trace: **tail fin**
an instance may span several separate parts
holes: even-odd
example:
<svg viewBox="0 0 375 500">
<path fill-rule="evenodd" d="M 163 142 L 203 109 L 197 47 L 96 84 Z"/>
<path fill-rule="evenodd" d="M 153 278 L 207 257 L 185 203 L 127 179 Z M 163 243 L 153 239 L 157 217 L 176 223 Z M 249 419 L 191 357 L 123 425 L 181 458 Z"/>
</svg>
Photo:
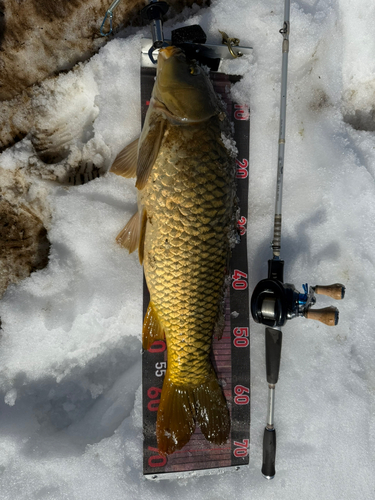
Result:
<svg viewBox="0 0 375 500">
<path fill-rule="evenodd" d="M 230 429 L 230 419 L 226 401 L 213 368 L 206 383 L 194 390 L 196 406 L 196 420 L 203 434 L 208 441 L 219 445 L 223 444 L 228 440 Z"/>
<path fill-rule="evenodd" d="M 157 439 L 159 452 L 164 455 L 173 453 L 187 444 L 195 429 L 195 421 L 199 425 L 203 434 L 208 441 L 219 445 L 225 443 L 229 437 L 230 425 L 229 413 L 223 393 L 213 368 L 205 383 L 195 388 L 187 386 L 179 386 L 170 381 L 168 370 L 163 385 L 157 420 Z"/>
<path fill-rule="evenodd" d="M 189 388 L 177 386 L 170 381 L 168 369 L 163 384 L 157 419 L 156 433 L 159 452 L 164 455 L 170 454 L 186 445 L 195 429 L 195 411 L 192 392 Z"/>
</svg>

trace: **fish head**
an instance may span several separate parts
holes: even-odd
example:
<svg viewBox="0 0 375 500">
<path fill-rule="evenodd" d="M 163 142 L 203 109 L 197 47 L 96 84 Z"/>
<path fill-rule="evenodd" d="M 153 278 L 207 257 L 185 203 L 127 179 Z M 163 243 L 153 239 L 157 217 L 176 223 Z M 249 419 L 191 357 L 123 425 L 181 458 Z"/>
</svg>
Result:
<svg viewBox="0 0 375 500">
<path fill-rule="evenodd" d="M 157 72 L 157 76 L 153 92 L 153 97 L 165 107 L 168 115 L 179 122 L 186 123 L 203 122 L 218 113 L 218 100 L 208 77 L 204 70 L 193 61 L 189 61 L 182 50 L 174 46 L 170 46 L 160 50 L 158 58 Z"/>
</svg>

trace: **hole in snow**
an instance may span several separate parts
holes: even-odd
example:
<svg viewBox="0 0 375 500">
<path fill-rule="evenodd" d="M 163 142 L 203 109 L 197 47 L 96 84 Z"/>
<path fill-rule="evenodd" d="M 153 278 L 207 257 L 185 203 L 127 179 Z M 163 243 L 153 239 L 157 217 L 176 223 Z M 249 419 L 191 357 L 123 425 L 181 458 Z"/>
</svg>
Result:
<svg viewBox="0 0 375 500">
<path fill-rule="evenodd" d="M 350 125 L 356 130 L 371 131 L 375 131 L 375 109 L 374 107 L 369 110 L 355 110 L 355 113 L 345 114 L 343 117 L 344 121 Z"/>
</svg>

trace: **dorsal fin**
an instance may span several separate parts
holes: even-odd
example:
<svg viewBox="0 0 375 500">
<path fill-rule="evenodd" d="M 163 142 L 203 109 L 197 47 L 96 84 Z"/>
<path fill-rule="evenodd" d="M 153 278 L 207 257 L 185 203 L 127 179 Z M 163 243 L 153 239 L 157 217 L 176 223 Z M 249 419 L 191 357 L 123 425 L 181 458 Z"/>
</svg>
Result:
<svg viewBox="0 0 375 500">
<path fill-rule="evenodd" d="M 147 221 L 147 212 L 144 208 L 136 212 L 131 218 L 125 226 L 116 237 L 116 241 L 124 248 L 128 249 L 130 254 L 138 248 L 139 256 L 139 260 L 141 264 L 143 264 L 144 252 L 144 244 Z M 139 214 L 142 213 L 142 216 Z"/>
<path fill-rule="evenodd" d="M 138 210 L 131 218 L 125 226 L 116 237 L 116 241 L 124 248 L 128 249 L 130 254 L 131 253 L 138 248 L 139 241 L 140 227 L 139 222 L 140 218 Z"/>
</svg>

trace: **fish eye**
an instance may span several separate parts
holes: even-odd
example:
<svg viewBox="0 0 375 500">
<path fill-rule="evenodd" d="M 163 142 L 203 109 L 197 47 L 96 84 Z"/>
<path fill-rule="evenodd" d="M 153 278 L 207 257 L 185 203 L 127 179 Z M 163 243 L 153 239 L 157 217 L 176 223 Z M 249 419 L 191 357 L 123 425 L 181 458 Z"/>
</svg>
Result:
<svg viewBox="0 0 375 500">
<path fill-rule="evenodd" d="M 200 74 L 200 68 L 195 64 L 191 64 L 189 70 L 190 68 L 190 74 L 192 75 L 196 75 Z"/>
</svg>

